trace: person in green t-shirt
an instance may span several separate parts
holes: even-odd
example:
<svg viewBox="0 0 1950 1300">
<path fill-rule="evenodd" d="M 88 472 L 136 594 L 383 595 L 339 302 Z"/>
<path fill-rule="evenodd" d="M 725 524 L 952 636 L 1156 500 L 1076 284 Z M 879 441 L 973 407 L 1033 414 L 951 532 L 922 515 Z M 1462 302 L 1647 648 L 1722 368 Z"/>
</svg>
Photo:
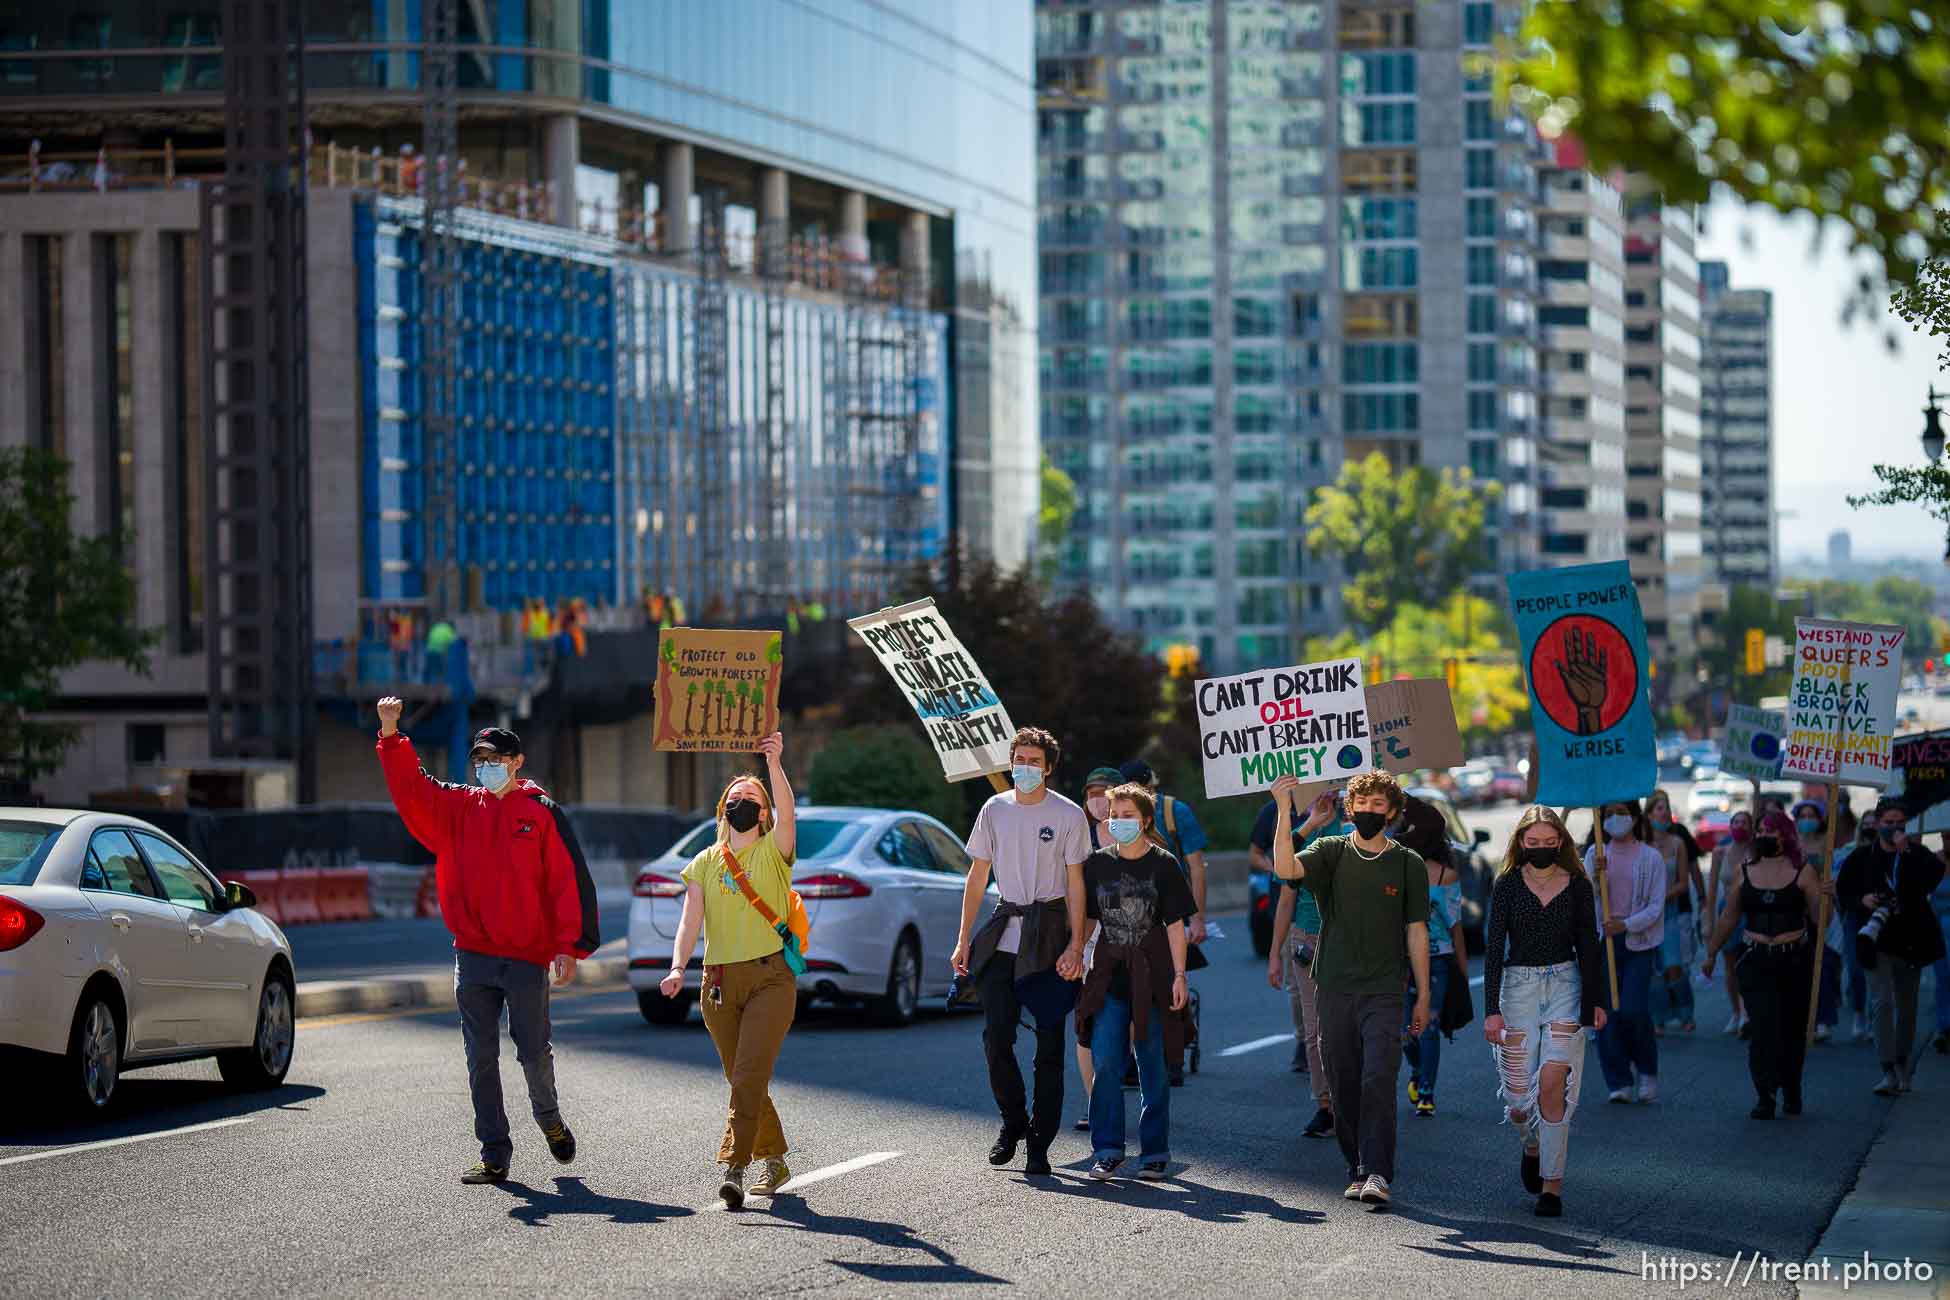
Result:
<svg viewBox="0 0 1950 1300">
<path fill-rule="evenodd" d="M 1316 984 L 1323 1057 L 1334 1102 L 1335 1131 L 1349 1169 L 1345 1198 L 1384 1206 L 1390 1202 L 1396 1140 L 1397 1080 L 1404 1013 L 1404 968 L 1412 971 L 1416 998 L 1406 1021 L 1418 1036 L 1430 1020 L 1429 893 L 1426 867 L 1420 855 L 1386 838 L 1386 828 L 1405 808 L 1404 795 L 1392 774 L 1376 771 L 1355 776 L 1347 786 L 1343 803 L 1354 834 L 1322 836 L 1295 853 L 1292 830 L 1301 782 L 1284 776 L 1271 789 L 1278 808 L 1273 836 L 1275 873 L 1285 881 L 1305 880 L 1321 911 L 1322 926 L 1311 972 Z M 1300 832 L 1303 840 L 1335 816 L 1335 795 L 1329 791 L 1315 801 Z"/>
</svg>

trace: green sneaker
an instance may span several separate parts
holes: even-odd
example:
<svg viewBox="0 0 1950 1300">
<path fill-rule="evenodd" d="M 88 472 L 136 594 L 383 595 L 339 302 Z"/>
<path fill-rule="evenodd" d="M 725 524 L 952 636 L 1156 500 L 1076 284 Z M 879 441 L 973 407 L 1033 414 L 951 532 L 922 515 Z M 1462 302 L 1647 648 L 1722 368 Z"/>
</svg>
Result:
<svg viewBox="0 0 1950 1300">
<path fill-rule="evenodd" d="M 460 1181 L 464 1184 L 476 1185 L 481 1184 L 499 1184 L 507 1179 L 509 1171 L 507 1166 L 495 1166 L 482 1161 L 473 1165 L 460 1176 Z"/>
</svg>

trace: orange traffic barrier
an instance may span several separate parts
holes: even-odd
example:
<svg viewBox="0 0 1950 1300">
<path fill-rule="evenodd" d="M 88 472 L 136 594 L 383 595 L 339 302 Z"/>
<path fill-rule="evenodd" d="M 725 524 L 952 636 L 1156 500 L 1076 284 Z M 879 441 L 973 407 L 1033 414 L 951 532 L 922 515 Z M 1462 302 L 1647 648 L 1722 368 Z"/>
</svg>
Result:
<svg viewBox="0 0 1950 1300">
<path fill-rule="evenodd" d="M 255 909 L 274 922 L 283 923 L 280 874 L 277 870 L 249 870 L 229 873 L 224 880 L 233 881 L 249 888 L 256 897 Z"/>
<path fill-rule="evenodd" d="M 364 867 L 322 869 L 319 873 L 318 903 L 321 919 L 328 922 L 367 920 L 373 916 L 368 889 L 368 872 Z"/>
<path fill-rule="evenodd" d="M 415 912 L 416 917 L 440 917 L 440 912 L 437 885 L 437 874 L 435 866 L 426 866 L 423 871 L 416 899 Z"/>
<path fill-rule="evenodd" d="M 316 868 L 288 868 L 282 871 L 280 885 L 282 924 L 300 924 L 320 922 L 323 918 L 319 901 L 321 871 Z"/>
</svg>

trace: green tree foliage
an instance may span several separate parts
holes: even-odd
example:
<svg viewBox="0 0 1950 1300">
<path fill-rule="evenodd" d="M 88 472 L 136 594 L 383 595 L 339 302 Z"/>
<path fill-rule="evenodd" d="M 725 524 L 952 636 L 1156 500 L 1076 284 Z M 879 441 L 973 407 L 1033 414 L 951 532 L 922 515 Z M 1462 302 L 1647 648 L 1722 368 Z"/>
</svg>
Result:
<svg viewBox="0 0 1950 1300">
<path fill-rule="evenodd" d="M 76 735 L 73 728 L 32 719 L 56 701 L 63 671 L 89 660 L 112 660 L 146 676 L 158 633 L 135 626 L 135 587 L 120 558 L 134 541 L 129 534 L 79 537 L 69 528 L 73 502 L 66 463 L 35 448 L 0 449 L 0 764 L 27 782 L 56 770 Z"/>
<path fill-rule="evenodd" d="M 1045 455 L 1041 464 L 1038 527 L 1038 574 L 1046 584 L 1054 579 L 1060 563 L 1060 552 L 1068 537 L 1078 506 L 1077 489 L 1070 476 Z"/>
<path fill-rule="evenodd" d="M 1892 294 L 1891 308 L 1914 330 L 1942 341 L 1939 366 L 1950 371 L 1950 256 L 1939 256 L 1926 261 L 1909 282 L 1898 285 Z M 1942 464 L 1892 465 L 1875 464 L 1872 468 L 1884 486 L 1876 492 L 1848 498 L 1850 506 L 1920 504 L 1940 522 L 1950 527 L 1950 472 Z M 1950 231 L 1950 209 L 1937 212 L 1940 227 Z"/>
<path fill-rule="evenodd" d="M 1950 192 L 1950 29 L 1942 6 L 1899 0 L 1548 0 L 1530 7 L 1518 40 L 1499 69 L 1499 82 L 1547 135 L 1572 134 L 1583 143 L 1595 170 L 1620 168 L 1647 175 L 1670 202 L 1705 203 L 1719 184 L 1751 203 L 1838 220 L 1854 246 L 1880 257 L 1892 284 L 1911 280 L 1920 260 L 1943 249 L 1947 230 L 1932 206 Z M 1861 306 L 1876 306 L 1865 284 Z"/>
<path fill-rule="evenodd" d="M 1787 694 L 1790 674 L 1786 666 L 1770 669 L 1759 677 L 1745 674 L 1746 633 L 1749 628 L 1759 628 L 1764 636 L 1780 637 L 1786 646 L 1793 646 L 1795 610 L 1792 605 L 1777 601 L 1771 589 L 1737 584 L 1729 590 L 1727 611 L 1716 622 L 1721 635 L 1703 641 L 1699 651 L 1700 661 L 1707 669 L 1709 683 L 1730 683 L 1734 701 L 1754 706 L 1766 697 Z"/>
<path fill-rule="evenodd" d="M 1025 569 L 1006 573 L 990 559 L 949 555 L 938 570 L 925 566 L 906 576 L 897 603 L 933 595 L 940 613 L 990 680 L 1016 725 L 1041 725 L 1056 734 L 1062 749 L 1054 786 L 1075 796 L 1089 768 L 1137 755 L 1153 736 L 1163 695 L 1164 665 L 1136 639 L 1111 627 L 1088 596 L 1051 597 Z M 880 664 L 855 637 L 841 715 L 856 724 L 887 723 L 922 736 L 911 707 Z M 961 782 L 972 811 L 992 792 L 987 781 Z M 931 753 L 925 770 L 932 781 L 941 782 L 940 765 Z M 941 574 L 955 574 L 952 585 Z"/>
<path fill-rule="evenodd" d="M 964 836 L 970 827 L 961 793 L 941 780 L 939 763 L 930 745 L 910 728 L 886 725 L 847 728 L 835 734 L 820 750 L 810 766 L 808 795 L 814 804 L 858 805 L 917 811 L 937 817 Z"/>
<path fill-rule="evenodd" d="M 1929 586 L 1915 579 L 1890 574 L 1870 583 L 1836 580 L 1788 580 L 1787 589 L 1811 598 L 1813 616 L 1853 621 L 1903 625 L 1907 630 L 1906 655 L 1913 660 L 1935 654 L 1938 638 L 1950 625 L 1932 613 L 1936 598 Z"/>
<path fill-rule="evenodd" d="M 1318 556 L 1338 558 L 1349 579 L 1342 592 L 1348 623 L 1365 636 L 1390 625 L 1400 605 L 1437 606 L 1486 564 L 1482 543 L 1487 503 L 1500 497 L 1500 484 L 1475 482 L 1467 471 L 1412 469 L 1396 472 L 1378 452 L 1361 461 L 1345 464 L 1336 482 L 1321 489 L 1306 510 L 1307 544 Z"/>
<path fill-rule="evenodd" d="M 1506 609 L 1483 598 L 1455 593 L 1436 607 L 1405 605 L 1398 608 L 1390 625 L 1379 633 L 1363 639 L 1346 630 L 1334 637 L 1309 640 L 1306 656 L 1309 661 L 1355 656 L 1367 663 L 1379 657 L 1384 677 L 1443 677 L 1448 660 L 1457 660 L 1457 683 L 1452 695 L 1458 725 L 1467 741 L 1504 735 L 1528 720 L 1528 698 L 1516 657 L 1515 633 Z"/>
</svg>

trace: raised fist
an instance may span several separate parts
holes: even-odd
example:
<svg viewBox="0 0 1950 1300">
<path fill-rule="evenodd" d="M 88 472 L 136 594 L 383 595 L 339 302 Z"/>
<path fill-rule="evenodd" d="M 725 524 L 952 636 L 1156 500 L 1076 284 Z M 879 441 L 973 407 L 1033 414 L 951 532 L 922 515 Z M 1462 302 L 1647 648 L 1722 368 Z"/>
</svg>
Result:
<svg viewBox="0 0 1950 1300">
<path fill-rule="evenodd" d="M 381 726 L 381 736 L 389 736 L 396 734 L 399 720 L 402 714 L 404 706 L 403 702 L 399 697 L 389 696 L 379 699 L 376 707 Z"/>
</svg>

